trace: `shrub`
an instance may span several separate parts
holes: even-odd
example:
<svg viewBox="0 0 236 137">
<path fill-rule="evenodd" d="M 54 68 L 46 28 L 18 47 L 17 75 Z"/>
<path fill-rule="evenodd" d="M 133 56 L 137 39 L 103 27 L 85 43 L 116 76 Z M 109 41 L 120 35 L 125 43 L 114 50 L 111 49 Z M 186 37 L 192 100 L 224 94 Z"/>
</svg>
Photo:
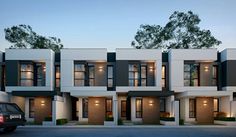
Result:
<svg viewBox="0 0 236 137">
<path fill-rule="evenodd" d="M 123 123 L 122 119 L 118 119 L 118 125 L 123 125 Z"/>
<path fill-rule="evenodd" d="M 235 117 L 215 117 L 214 120 L 227 121 L 236 121 Z"/>
<path fill-rule="evenodd" d="M 52 117 L 46 117 L 45 116 L 44 121 L 52 121 Z"/>
<path fill-rule="evenodd" d="M 114 118 L 112 117 L 106 117 L 105 121 L 114 121 Z"/>
<path fill-rule="evenodd" d="M 179 125 L 184 125 L 184 120 L 182 119 L 179 120 Z"/>
<path fill-rule="evenodd" d="M 56 122 L 57 125 L 63 125 L 67 123 L 68 122 L 67 119 L 57 119 Z"/>
<path fill-rule="evenodd" d="M 160 120 L 167 121 L 175 121 L 175 118 L 173 117 L 160 117 Z"/>
<path fill-rule="evenodd" d="M 170 113 L 168 112 L 161 112 L 160 115 L 160 117 L 170 117 Z"/>
</svg>

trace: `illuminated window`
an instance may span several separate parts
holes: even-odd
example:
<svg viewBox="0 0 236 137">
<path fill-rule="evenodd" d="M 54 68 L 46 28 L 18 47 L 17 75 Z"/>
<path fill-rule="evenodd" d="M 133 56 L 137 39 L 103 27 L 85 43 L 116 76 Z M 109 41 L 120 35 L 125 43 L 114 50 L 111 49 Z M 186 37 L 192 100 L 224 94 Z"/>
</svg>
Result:
<svg viewBox="0 0 236 137">
<path fill-rule="evenodd" d="M 35 116 L 35 104 L 34 99 L 29 99 L 29 118 L 34 118 Z"/>
<path fill-rule="evenodd" d="M 34 77 L 33 68 L 33 64 L 21 64 L 20 67 L 20 85 L 23 86 L 33 86 L 34 84 Z"/>
<path fill-rule="evenodd" d="M 85 65 L 83 64 L 75 64 L 74 67 L 74 86 L 85 86 Z"/>
<path fill-rule="evenodd" d="M 83 118 L 88 118 L 88 99 L 87 98 L 83 98 L 82 101 L 83 106 L 82 109 L 83 114 Z"/>
<path fill-rule="evenodd" d="M 142 118 L 142 99 L 141 98 L 137 98 L 136 101 L 136 118 Z"/>
<path fill-rule="evenodd" d="M 165 88 L 166 86 L 166 66 L 163 65 L 162 68 L 162 88 Z"/>
<path fill-rule="evenodd" d="M 194 99 L 189 99 L 189 118 L 196 118 L 196 100 Z"/>
<path fill-rule="evenodd" d="M 55 77 L 56 81 L 55 79 L 55 84 L 56 88 L 59 88 L 60 86 L 60 67 L 61 66 L 57 65 L 55 71 L 56 72 Z"/>
<path fill-rule="evenodd" d="M 199 64 L 184 64 L 184 86 L 199 86 Z"/>
</svg>

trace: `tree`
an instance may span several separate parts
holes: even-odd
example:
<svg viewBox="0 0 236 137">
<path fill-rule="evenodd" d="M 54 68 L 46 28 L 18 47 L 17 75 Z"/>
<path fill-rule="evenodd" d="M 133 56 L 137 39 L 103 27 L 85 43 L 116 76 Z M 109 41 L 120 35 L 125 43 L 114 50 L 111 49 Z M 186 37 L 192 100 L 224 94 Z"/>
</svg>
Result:
<svg viewBox="0 0 236 137">
<path fill-rule="evenodd" d="M 199 26 L 198 26 L 201 20 L 200 20 L 199 16 L 195 14 L 191 11 L 188 11 L 187 13 L 176 11 L 169 17 L 169 20 L 167 24 L 163 27 L 159 25 L 140 25 L 140 30 L 139 28 L 135 36 L 135 41 L 132 41 L 131 46 L 132 46 L 138 49 L 142 48 L 151 49 L 163 49 L 164 51 L 168 49 L 187 49 L 191 48 L 195 49 L 204 48 L 208 48 L 217 47 L 217 46 L 222 43 L 214 37 L 212 35 L 210 31 L 211 30 L 201 30 Z"/>
<path fill-rule="evenodd" d="M 13 43 L 13 45 L 9 48 L 23 48 L 42 49 L 51 49 L 56 52 L 60 51 L 61 48 L 63 48 L 63 44 L 61 44 L 61 40 L 59 38 L 53 37 L 47 37 L 39 35 L 35 32 L 32 30 L 31 26 L 27 25 L 19 25 L 17 26 L 13 26 L 9 28 L 5 28 L 4 30 L 5 34 L 5 39 L 11 43 Z"/>
</svg>

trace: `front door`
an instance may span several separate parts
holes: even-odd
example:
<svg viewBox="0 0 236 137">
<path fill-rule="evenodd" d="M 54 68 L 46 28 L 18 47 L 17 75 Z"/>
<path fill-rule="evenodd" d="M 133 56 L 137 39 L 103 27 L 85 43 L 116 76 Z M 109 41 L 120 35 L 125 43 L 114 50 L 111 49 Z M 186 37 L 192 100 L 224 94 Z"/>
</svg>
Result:
<svg viewBox="0 0 236 137">
<path fill-rule="evenodd" d="M 125 110 L 127 110 L 126 107 L 126 100 L 121 100 L 121 118 L 127 119 L 126 118 L 127 111 Z"/>
</svg>

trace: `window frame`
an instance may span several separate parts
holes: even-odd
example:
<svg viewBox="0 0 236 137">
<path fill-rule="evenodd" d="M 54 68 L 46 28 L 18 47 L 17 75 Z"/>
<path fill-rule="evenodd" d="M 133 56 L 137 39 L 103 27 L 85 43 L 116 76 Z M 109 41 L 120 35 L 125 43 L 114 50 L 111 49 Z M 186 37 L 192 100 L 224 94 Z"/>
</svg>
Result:
<svg viewBox="0 0 236 137">
<path fill-rule="evenodd" d="M 92 64 L 88 64 L 88 86 L 95 86 L 95 66 Z M 93 77 L 90 77 L 90 72 L 91 70 L 89 69 L 93 68 Z M 90 85 L 90 81 L 92 80 L 93 81 L 93 85 Z M 86 65 L 85 67 L 85 73 L 86 71 Z M 86 72 L 85 74 L 85 79 L 86 79 Z M 86 83 L 85 84 L 86 86 Z M 86 80 L 85 80 L 85 81 L 86 81 Z"/>
<path fill-rule="evenodd" d="M 60 85 L 61 74 L 60 70 L 60 65 L 55 65 L 55 86 L 56 88 L 60 88 L 61 84 Z M 58 83 L 59 86 L 57 86 L 57 81 L 59 81 L 59 85 Z M 59 76 L 57 78 L 57 73 L 59 73 Z M 59 69 L 57 69 L 58 67 Z M 57 70 L 58 70 L 58 71 L 57 72 Z"/>
<path fill-rule="evenodd" d="M 213 65 L 212 68 L 212 84 L 211 82 L 212 86 L 217 86 L 218 84 L 218 65 Z M 215 72 L 216 75 L 214 75 L 214 70 Z"/>
<path fill-rule="evenodd" d="M 33 109 L 35 109 L 35 99 L 31 98 L 29 98 L 29 118 L 35 118 L 35 110 L 32 110 L 32 105 L 31 107 L 32 104 L 30 103 L 33 103 Z M 32 115 L 33 112 L 33 117 Z"/>
<path fill-rule="evenodd" d="M 141 64 L 140 67 L 140 86 L 146 86 L 147 86 L 147 77 L 148 77 L 147 74 L 148 73 L 147 70 L 147 64 Z M 146 76 L 144 79 L 142 76 L 142 72 L 143 74 L 142 69 L 143 68 L 145 68 L 145 76 Z M 145 82 L 146 80 L 145 85 L 143 85 L 142 79 L 143 80 L 145 80 Z"/>
<path fill-rule="evenodd" d="M 113 104 L 112 99 L 108 98 L 110 99 L 106 99 L 106 117 L 109 117 L 110 113 L 111 114 L 113 118 Z M 108 105 L 108 101 L 110 101 L 110 105 L 111 105 L 109 109 Z"/>
<path fill-rule="evenodd" d="M 129 81 L 128 85 L 133 87 L 141 86 L 140 85 L 140 78 L 141 80 L 140 75 L 140 65 L 137 63 L 129 63 L 128 66 L 129 67 L 128 70 L 128 83 Z M 134 66 L 131 70 L 130 67 L 131 65 L 135 66 L 136 65 L 137 66 L 137 70 L 134 69 Z M 130 73 L 134 74 L 133 75 L 133 77 L 130 77 Z M 136 76 L 135 78 L 136 72 L 138 77 L 136 79 Z M 131 85 L 130 81 L 134 82 L 131 84 L 133 85 Z M 137 85 L 135 85 L 137 80 L 137 83 L 138 81 Z"/>
<path fill-rule="evenodd" d="M 200 64 L 198 63 L 184 63 L 184 86 L 196 87 L 200 86 Z M 192 68 L 195 64 L 197 68 L 197 78 L 192 77 L 194 76 L 191 75 L 195 72 L 194 71 Z M 193 85 L 190 83 L 195 83 L 193 82 L 197 79 L 198 83 L 199 84 L 195 85 L 193 84 Z M 189 71 L 186 71 L 185 69 L 185 65 L 188 65 L 189 67 Z M 189 79 L 185 78 L 185 73 L 188 73 L 189 75 Z M 189 81 L 189 85 L 185 85 L 185 81 Z"/>
<path fill-rule="evenodd" d="M 135 103 L 135 107 L 136 111 L 135 109 L 136 113 L 136 118 L 142 118 L 143 117 L 142 112 L 143 114 L 143 108 L 142 104 L 143 106 L 143 102 L 142 98 L 136 98 Z M 140 109 L 138 112 L 138 103 L 140 100 L 140 107 L 139 105 Z M 141 115 L 138 115 L 139 114 Z"/>
<path fill-rule="evenodd" d="M 86 86 L 86 64 L 84 63 L 78 62 L 74 62 L 74 86 L 77 87 Z M 76 72 L 79 72 L 83 73 L 84 77 L 85 78 L 76 78 L 75 76 Z M 83 65 L 84 66 L 84 70 L 82 71 L 83 70 L 79 70 L 79 71 L 75 69 L 76 65 Z M 83 81 L 84 84 L 82 85 L 76 85 L 76 80 L 80 80 Z"/>
<path fill-rule="evenodd" d="M 20 69 L 19 73 L 20 71 L 19 84 L 21 86 L 25 86 L 30 87 L 34 86 L 34 79 L 35 75 L 34 77 L 35 73 L 34 70 L 34 66 L 32 62 L 21 62 L 20 65 L 19 71 Z M 28 66 L 26 65 L 31 65 L 32 69 L 31 71 L 27 71 L 29 70 L 25 71 L 27 70 L 22 71 L 22 66 L 24 65 Z M 27 72 L 33 73 L 31 74 L 32 76 L 32 78 L 22 78 L 22 74 L 24 73 L 28 73 Z M 28 86 L 26 85 L 22 85 L 22 81 L 28 81 L 28 80 L 32 82 L 32 84 Z"/>
<path fill-rule="evenodd" d="M 107 65 L 107 88 L 112 88 L 110 89 L 114 88 L 114 66 L 112 65 Z M 109 68 L 111 68 L 112 72 L 112 74 L 110 78 L 109 76 Z M 112 86 L 109 86 L 109 80 L 113 81 L 112 82 Z"/>
<path fill-rule="evenodd" d="M 162 74 L 163 72 L 163 67 L 164 69 L 164 75 L 161 74 L 162 80 L 162 84 L 163 84 L 163 80 L 164 82 L 164 86 L 162 85 L 162 89 L 163 88 L 166 88 L 166 65 L 162 65 Z M 164 77 L 163 78 L 163 76 L 164 76 Z"/>
<path fill-rule="evenodd" d="M 88 98 L 82 98 L 82 117 L 84 118 L 88 118 Z M 85 108 L 87 108 L 86 110 L 85 112 Z"/>
<path fill-rule="evenodd" d="M 190 97 L 189 101 L 189 118 L 196 118 L 196 99 L 191 98 L 193 99 L 191 99 Z M 193 102 L 193 110 L 190 109 L 192 106 L 190 106 L 190 102 L 192 101 Z M 191 115 L 190 114 L 193 113 L 193 116 Z"/>
</svg>

